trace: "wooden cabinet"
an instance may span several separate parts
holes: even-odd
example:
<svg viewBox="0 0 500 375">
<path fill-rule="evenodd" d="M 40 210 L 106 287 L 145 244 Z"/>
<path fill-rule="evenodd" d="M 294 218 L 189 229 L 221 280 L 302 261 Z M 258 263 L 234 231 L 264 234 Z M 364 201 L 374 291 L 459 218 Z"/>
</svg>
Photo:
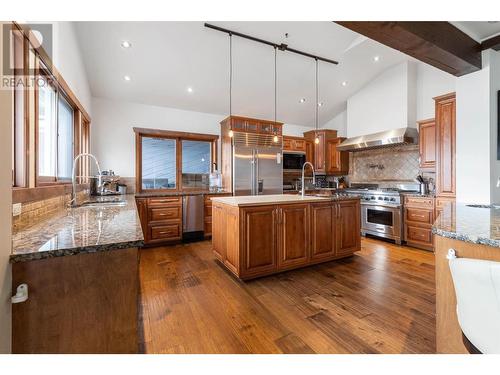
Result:
<svg viewBox="0 0 500 375">
<path fill-rule="evenodd" d="M 295 204 L 285 205 L 277 208 L 278 223 L 278 267 L 283 270 L 287 268 L 294 267 L 307 263 L 309 259 L 309 239 L 310 235 L 309 216 L 309 204 Z"/>
<path fill-rule="evenodd" d="M 336 238 L 334 229 L 336 226 L 336 206 L 329 203 L 318 203 L 314 204 L 311 204 L 311 232 L 311 260 L 318 260 L 331 258 L 336 255 Z"/>
<path fill-rule="evenodd" d="M 215 202 L 213 210 L 213 245 L 215 257 L 240 279 L 250 279 L 312 264 L 349 256 L 360 249 L 360 208 L 358 198 L 343 201 L 330 201 L 307 203 L 274 204 L 262 206 L 238 207 Z"/>
<path fill-rule="evenodd" d="M 252 118 L 243 117 L 239 116 L 230 116 L 223 120 L 221 123 L 223 130 L 227 131 L 231 130 L 241 132 L 258 133 L 263 134 L 278 135 L 278 136 L 282 135 L 282 127 L 283 123 L 271 121 Z"/>
<path fill-rule="evenodd" d="M 212 219 L 213 221 L 212 212 L 212 203 L 211 198 L 214 197 L 230 196 L 233 195 L 229 193 L 225 194 L 219 194 L 221 193 L 217 194 L 208 194 L 204 196 L 204 238 L 208 238 L 212 236 Z"/>
<path fill-rule="evenodd" d="M 246 277 L 256 276 L 263 273 L 265 274 L 277 270 L 277 248 L 278 242 L 277 225 L 278 215 L 276 206 L 268 206 L 246 207 L 242 209 L 241 214 L 243 233 L 242 249 L 243 257 L 242 256 L 243 264 L 242 275 Z M 237 228 L 227 228 L 227 230 L 234 230 Z"/>
<path fill-rule="evenodd" d="M 306 152 L 306 140 L 303 138 L 299 137 L 283 136 L 283 150 L 285 151 L 300 152 Z"/>
<path fill-rule="evenodd" d="M 433 243 L 432 226 L 435 219 L 434 202 L 434 198 L 428 197 L 406 196 L 404 198 L 404 238 L 408 245 L 427 250 L 433 250 Z"/>
<path fill-rule="evenodd" d="M 306 140 L 306 161 L 312 163 L 314 166 L 314 144 L 312 141 Z"/>
<path fill-rule="evenodd" d="M 455 202 L 455 198 L 445 197 L 436 197 L 435 212 L 435 218 L 437 219 L 443 210 L 446 205 L 450 204 Z"/>
<path fill-rule="evenodd" d="M 345 138 L 337 137 L 337 131 L 335 130 L 324 129 L 322 130 L 314 131 L 314 130 L 304 133 L 304 137 L 312 144 L 314 151 L 314 163 L 315 172 L 333 175 L 338 175 L 347 174 L 349 167 L 348 168 L 349 159 L 348 152 L 343 152 L 337 151 L 337 147 Z M 315 143 L 316 136 L 320 142 Z"/>
<path fill-rule="evenodd" d="M 29 288 L 29 298 L 24 302 L 12 305 L 12 353 L 71 354 L 97 354 L 138 353 L 138 322 L 140 318 L 138 309 L 139 289 L 138 270 L 139 260 L 137 247 L 110 251 L 63 256 L 45 259 L 14 263 L 12 267 L 12 278 L 13 294 L 19 284 L 26 283 Z"/>
<path fill-rule="evenodd" d="M 420 167 L 421 170 L 430 171 L 434 171 L 436 164 L 436 134 L 435 119 L 429 119 L 422 121 L 418 122 L 419 130 L 419 145 Z"/>
<path fill-rule="evenodd" d="M 455 93 L 450 94 L 435 98 L 435 109 L 436 143 L 437 147 L 436 160 L 436 196 L 454 198 L 456 194 L 455 183 L 455 177 L 456 129 L 456 110 Z"/>
<path fill-rule="evenodd" d="M 328 159 L 327 166 L 327 174 L 346 175 L 349 171 L 349 156 L 348 152 L 342 152 L 337 150 L 337 146 L 347 138 L 339 137 L 327 142 L 327 150 L 326 155 Z"/>
<path fill-rule="evenodd" d="M 157 245 L 166 242 L 179 241 L 182 237 L 182 197 L 176 196 L 168 196 L 165 197 L 136 198 L 136 202 L 144 236 L 144 241 L 146 245 L 154 244 Z"/>
<path fill-rule="evenodd" d="M 359 200 L 350 200 L 346 201 L 341 201 L 336 204 L 336 223 L 335 227 L 336 229 L 335 233 L 336 239 L 336 252 L 338 256 L 345 254 L 350 254 L 360 249 L 360 243 L 361 239 L 360 234 L 360 204 Z"/>
</svg>

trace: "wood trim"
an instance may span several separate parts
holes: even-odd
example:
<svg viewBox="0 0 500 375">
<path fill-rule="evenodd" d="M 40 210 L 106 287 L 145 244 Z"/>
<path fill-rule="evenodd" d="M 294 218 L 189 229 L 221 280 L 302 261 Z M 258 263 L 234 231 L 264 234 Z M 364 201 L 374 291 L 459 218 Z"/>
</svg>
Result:
<svg viewBox="0 0 500 375">
<path fill-rule="evenodd" d="M 435 123 L 435 118 L 430 118 L 426 119 L 417 121 L 417 124 L 420 125 L 424 125 L 430 123 Z"/>
<path fill-rule="evenodd" d="M 205 134 L 197 133 L 185 132 L 156 129 L 142 128 L 134 127 L 133 130 L 135 133 L 144 136 L 152 137 L 171 138 L 180 138 L 188 140 L 213 141 L 220 139 L 218 135 Z"/>
<path fill-rule="evenodd" d="M 454 92 L 450 92 L 452 93 L 449 93 L 434 97 L 432 99 L 436 101 L 443 101 L 453 99 L 457 98 L 456 97 L 456 93 Z M 435 118 L 434 119 L 435 121 Z"/>
<path fill-rule="evenodd" d="M 492 37 L 483 41 L 481 44 L 481 50 L 485 50 L 491 48 L 497 51 L 499 51 L 500 49 L 500 35 L 498 35 L 493 37 Z"/>
<path fill-rule="evenodd" d="M 269 123 L 277 125 L 282 125 L 285 123 L 281 122 L 276 122 L 271 120 L 267 120 L 254 118 L 247 117 L 234 115 L 231 115 L 222 120 L 220 123 L 225 123 L 231 120 L 239 120 L 255 122 L 260 122 Z"/>
<path fill-rule="evenodd" d="M 52 61 L 42 46 L 37 48 L 33 48 L 34 51 L 50 72 L 53 75 L 61 89 L 63 90 L 72 102 L 71 104 L 75 105 L 89 123 L 92 121 L 90 116 L 62 76 L 60 72 L 56 69 Z M 30 43 L 33 47 L 35 41 L 33 40 L 34 36 L 30 31 L 32 30 L 25 25 L 23 25 L 13 22 L 13 25 L 17 27 L 24 35 L 25 37 Z"/>
<path fill-rule="evenodd" d="M 483 46 L 448 22 L 424 21 L 411 22 L 393 21 L 376 22 L 368 21 L 338 21 L 337 23 L 347 28 L 404 53 L 435 67 L 456 76 L 460 76 L 478 71 L 482 68 L 481 50 Z"/>
</svg>

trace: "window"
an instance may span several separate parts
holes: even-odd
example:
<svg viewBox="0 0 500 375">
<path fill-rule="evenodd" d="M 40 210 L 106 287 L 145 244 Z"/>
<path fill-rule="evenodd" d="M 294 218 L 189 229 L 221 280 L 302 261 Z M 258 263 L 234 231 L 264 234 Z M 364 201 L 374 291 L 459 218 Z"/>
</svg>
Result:
<svg viewBox="0 0 500 375">
<path fill-rule="evenodd" d="M 183 187 L 196 187 L 205 188 L 209 186 L 209 175 L 211 171 L 211 142 L 203 141 L 182 140 L 182 181 Z"/>
<path fill-rule="evenodd" d="M 40 182 L 50 182 L 67 181 L 71 180 L 72 165 L 75 152 L 74 151 L 75 124 L 73 107 L 67 101 L 60 89 L 53 85 L 49 77 L 44 75 L 44 84 L 41 84 L 38 89 L 38 176 Z"/>
<path fill-rule="evenodd" d="M 215 161 L 217 136 L 215 135 L 198 134 L 134 128 L 136 135 L 136 173 L 137 179 L 136 188 L 137 192 L 145 190 L 163 190 L 167 189 L 178 190 L 194 188 L 209 189 L 209 175 L 212 170 L 212 166 Z"/>
<path fill-rule="evenodd" d="M 148 137 L 142 137 L 142 189 L 176 189 L 176 139 L 170 139 L 154 138 Z"/>
</svg>

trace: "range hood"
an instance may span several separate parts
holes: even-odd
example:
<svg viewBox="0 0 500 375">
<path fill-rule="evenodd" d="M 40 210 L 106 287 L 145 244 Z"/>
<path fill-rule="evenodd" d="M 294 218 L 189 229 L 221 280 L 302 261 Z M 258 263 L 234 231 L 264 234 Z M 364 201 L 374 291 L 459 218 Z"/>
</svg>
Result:
<svg viewBox="0 0 500 375">
<path fill-rule="evenodd" d="M 405 127 L 376 133 L 367 135 L 349 138 L 345 140 L 339 145 L 337 146 L 337 150 L 342 151 L 360 151 L 378 148 L 391 147 L 400 145 L 417 144 L 418 142 L 418 132 L 416 128 Z"/>
</svg>

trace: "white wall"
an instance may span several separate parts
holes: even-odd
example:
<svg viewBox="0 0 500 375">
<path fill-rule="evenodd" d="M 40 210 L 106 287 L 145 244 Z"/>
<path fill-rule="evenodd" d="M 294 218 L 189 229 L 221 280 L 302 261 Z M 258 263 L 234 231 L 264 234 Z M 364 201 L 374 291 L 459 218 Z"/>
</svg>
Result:
<svg viewBox="0 0 500 375">
<path fill-rule="evenodd" d="M 456 91 L 456 77 L 424 63 L 418 63 L 416 67 L 417 86 L 416 91 L 417 96 L 416 100 L 417 106 L 416 117 L 417 121 L 432 118 L 435 116 L 435 103 L 433 99 L 435 97 Z"/>
<path fill-rule="evenodd" d="M 489 69 L 485 68 L 480 71 L 463 76 L 458 78 L 456 84 L 456 192 L 456 198 L 458 202 L 475 203 L 490 203 L 490 132 L 489 89 Z"/>
<path fill-rule="evenodd" d="M 490 175 L 491 202 L 496 203 L 500 203 L 500 188 L 495 187 L 497 180 L 500 176 L 500 162 L 497 158 L 497 144 L 498 122 L 498 98 L 497 94 L 500 89 L 500 53 L 493 50 L 487 50 L 490 69 L 490 139 L 491 159 L 490 166 L 491 170 Z M 483 53 L 483 59 L 485 54 Z"/>
<path fill-rule="evenodd" d="M 337 130 L 337 134 L 340 136 L 345 137 L 347 136 L 347 111 L 345 110 L 333 118 L 324 125 L 323 124 L 322 128 L 329 129 Z"/>
<path fill-rule="evenodd" d="M 118 174 L 124 177 L 135 177 L 135 139 L 132 127 L 138 127 L 220 135 L 220 121 L 224 119 L 227 115 L 217 115 L 205 113 L 181 110 L 172 108 L 116 101 L 100 98 L 92 98 L 93 120 L 91 126 L 91 149 L 96 155 L 103 169 L 112 169 Z M 311 128 L 297 125 L 285 124 L 282 132 L 286 135 L 302 136 L 305 131 L 311 130 Z"/>
<path fill-rule="evenodd" d="M 359 91 L 347 100 L 347 136 L 351 137 L 373 133 L 386 130 L 399 128 L 407 126 L 414 126 L 414 119 L 409 118 L 409 114 L 414 113 L 413 110 L 408 111 L 408 104 L 410 99 L 415 97 L 408 91 L 415 88 L 413 84 L 409 86 L 408 81 L 409 69 L 410 62 L 404 62 L 388 69 L 378 76 Z"/>
<path fill-rule="evenodd" d="M 87 76 L 73 22 L 68 22 L 53 22 L 54 45 L 53 56 L 53 62 L 58 71 L 59 71 L 87 112 L 91 115 L 91 98 L 92 98 Z"/>
<path fill-rule="evenodd" d="M 11 267 L 9 261 L 9 257 L 11 253 L 11 218 L 12 214 L 11 209 L 12 205 L 11 178 L 11 166 L 10 162 L 11 158 L 12 121 L 13 117 L 12 108 L 13 103 L 11 90 L 2 89 L 0 92 L 0 160 L 4 161 L 0 166 L 0 353 L 10 353 L 11 349 L 11 305 L 10 301 L 11 293 Z M 3 30 L 2 23 L 0 23 L 0 51 L 3 51 Z M 3 59 L 0 58 L 0 73 L 2 70 L 2 63 Z"/>
</svg>

